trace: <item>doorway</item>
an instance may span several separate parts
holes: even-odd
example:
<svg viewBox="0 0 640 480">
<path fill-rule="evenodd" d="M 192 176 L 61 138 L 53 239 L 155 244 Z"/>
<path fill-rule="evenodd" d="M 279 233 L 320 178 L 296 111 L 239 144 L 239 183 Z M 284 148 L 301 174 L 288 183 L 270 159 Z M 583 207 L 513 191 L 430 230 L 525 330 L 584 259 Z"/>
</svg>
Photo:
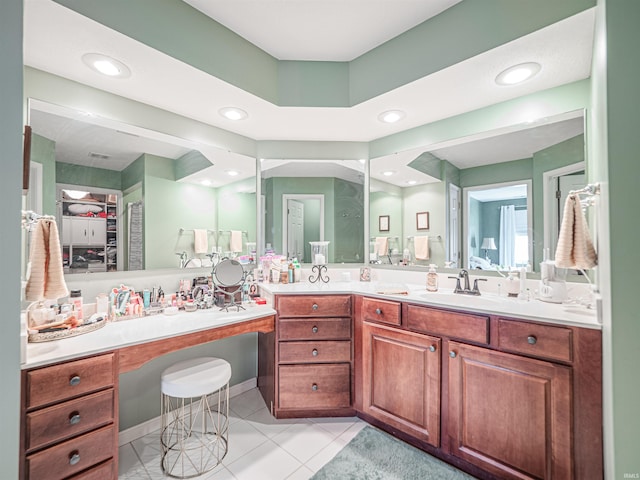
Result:
<svg viewBox="0 0 640 480">
<path fill-rule="evenodd" d="M 309 241 L 324 241 L 324 194 L 282 194 L 282 252 L 290 258 L 296 257 L 302 263 L 311 258 Z"/>
</svg>

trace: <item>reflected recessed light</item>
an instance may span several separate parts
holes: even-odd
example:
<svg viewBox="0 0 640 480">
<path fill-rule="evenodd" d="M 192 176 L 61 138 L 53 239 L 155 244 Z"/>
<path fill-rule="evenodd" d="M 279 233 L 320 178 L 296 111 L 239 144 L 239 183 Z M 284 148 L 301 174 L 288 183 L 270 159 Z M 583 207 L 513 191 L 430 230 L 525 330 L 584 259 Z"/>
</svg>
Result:
<svg viewBox="0 0 640 480">
<path fill-rule="evenodd" d="M 534 62 L 528 62 L 513 66 L 505 70 L 498 75 L 495 80 L 498 85 L 512 85 L 524 82 L 537 74 L 541 69 L 541 65 Z"/>
<path fill-rule="evenodd" d="M 391 171 L 386 171 L 382 172 L 382 175 L 387 176 L 391 176 L 396 172 L 389 170 Z"/>
<path fill-rule="evenodd" d="M 240 173 L 238 171 L 232 170 L 226 170 L 225 172 L 230 176 L 236 176 Z"/>
<path fill-rule="evenodd" d="M 71 190 L 64 189 L 63 191 L 65 195 L 72 199 L 77 200 L 79 200 L 84 198 L 91 193 L 87 191 Z"/>
<path fill-rule="evenodd" d="M 123 63 L 115 59 L 105 55 L 94 53 L 89 53 L 82 56 L 83 62 L 92 69 L 97 72 L 114 78 L 125 78 L 131 75 L 130 69 Z"/>
<path fill-rule="evenodd" d="M 211 186 L 212 184 L 212 183 L 209 179 L 205 179 L 201 181 L 201 185 L 206 186 Z"/>
<path fill-rule="evenodd" d="M 233 107 L 224 107 L 219 110 L 220 115 L 230 120 L 234 120 L 234 121 L 246 119 L 248 116 L 247 112 L 239 108 Z"/>
<path fill-rule="evenodd" d="M 359 161 L 361 164 L 365 164 L 366 163 L 366 159 L 359 159 Z"/>
<path fill-rule="evenodd" d="M 410 185 L 414 185 L 418 183 L 417 182 L 416 180 L 410 180 L 406 182 L 406 183 Z"/>
<path fill-rule="evenodd" d="M 378 116 L 379 120 L 385 123 L 394 123 L 400 120 L 405 117 L 405 112 L 398 110 L 390 110 L 382 113 Z"/>
</svg>

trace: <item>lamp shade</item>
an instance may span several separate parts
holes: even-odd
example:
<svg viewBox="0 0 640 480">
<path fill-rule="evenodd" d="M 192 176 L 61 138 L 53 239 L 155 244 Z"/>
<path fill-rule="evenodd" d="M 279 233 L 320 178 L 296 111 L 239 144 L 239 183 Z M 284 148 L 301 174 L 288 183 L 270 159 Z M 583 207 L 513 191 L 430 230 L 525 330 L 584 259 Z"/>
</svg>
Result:
<svg viewBox="0 0 640 480">
<path fill-rule="evenodd" d="M 492 237 L 485 237 L 482 242 L 481 249 L 487 249 L 495 250 L 497 249 L 494 238 Z"/>
</svg>

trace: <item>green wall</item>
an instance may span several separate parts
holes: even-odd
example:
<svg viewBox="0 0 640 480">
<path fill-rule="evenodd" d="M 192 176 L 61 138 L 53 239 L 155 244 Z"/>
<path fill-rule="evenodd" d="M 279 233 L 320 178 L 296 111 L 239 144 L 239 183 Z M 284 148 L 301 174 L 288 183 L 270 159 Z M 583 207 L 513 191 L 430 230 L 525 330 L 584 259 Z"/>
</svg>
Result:
<svg viewBox="0 0 640 480">
<path fill-rule="evenodd" d="M 0 398 L 0 458 L 3 478 L 12 479 L 18 478 L 20 408 L 20 347 L 19 336 L 20 300 L 21 296 L 20 285 L 21 260 L 20 256 L 22 231 L 20 225 L 22 170 L 22 154 L 24 115 L 23 106 L 23 60 L 22 56 L 23 6 L 21 0 L 10 0 L 2 3 L 2 12 L 0 20 L 0 93 L 0 163 L 2 170 L 0 177 L 0 191 L 3 197 L 3 204 L 0 210 L 0 223 L 2 227 L 0 238 L 0 251 L 4 252 L 0 259 L 0 270 L 2 277 L 2 289 L 4 297 L 2 317 L 2 334 L 0 338 L 0 378 L 2 382 L 2 394 Z"/>
<path fill-rule="evenodd" d="M 46 138 L 36 134 L 32 134 L 31 153 L 30 160 L 42 164 L 43 173 L 42 194 L 43 214 L 52 215 L 56 215 L 56 174 L 55 151 L 55 142 Z"/>
<path fill-rule="evenodd" d="M 399 253 L 401 253 L 405 247 L 405 239 L 403 237 L 403 202 L 401 189 L 397 187 L 397 192 L 378 191 L 370 193 L 369 200 L 370 230 L 370 239 L 374 239 L 381 236 L 398 237 L 398 245 Z M 379 226 L 379 216 L 389 215 L 389 232 L 381 232 L 378 230 Z"/>
<path fill-rule="evenodd" d="M 121 174 L 117 171 L 105 169 L 65 163 L 59 161 L 55 163 L 56 173 L 55 179 L 56 183 L 84 186 L 89 186 L 117 190 L 122 190 Z"/>
</svg>

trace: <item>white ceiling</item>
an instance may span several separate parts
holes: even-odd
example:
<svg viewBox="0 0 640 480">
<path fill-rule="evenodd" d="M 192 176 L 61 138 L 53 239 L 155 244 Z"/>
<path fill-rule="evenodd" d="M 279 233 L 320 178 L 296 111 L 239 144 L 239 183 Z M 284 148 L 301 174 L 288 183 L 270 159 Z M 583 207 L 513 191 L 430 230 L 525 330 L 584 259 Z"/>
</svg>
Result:
<svg viewBox="0 0 640 480">
<path fill-rule="evenodd" d="M 85 17 L 50 0 L 25 0 L 24 60 L 26 65 L 219 127 L 258 140 L 368 141 L 517 97 L 590 77 L 595 12 L 591 9 L 391 91 L 349 108 L 279 107 Z M 279 59 L 349 60 L 455 4 L 457 0 L 220 0 L 184 0 Z M 99 51 L 128 64 L 133 74 L 128 79 L 115 79 L 102 76 L 87 68 L 81 60 L 82 54 Z M 501 88 L 494 81 L 496 75 L 507 67 L 527 61 L 537 61 L 543 68 L 535 78 L 520 85 Z M 390 163 L 400 170 L 426 148 L 418 148 L 378 159 L 370 174 L 374 177 Z M 249 112 L 249 118 L 240 122 L 227 121 L 216 112 L 231 104 Z M 405 119 L 395 124 L 385 124 L 377 120 L 378 113 L 390 109 L 400 109 L 406 112 Z M 472 149 L 473 156 L 447 158 L 461 168 L 486 162 Z M 395 179 L 383 178 L 387 182 L 404 185 L 407 178 L 415 178 L 415 171 L 405 171 Z M 434 181 L 429 176 L 421 176 L 420 183 Z"/>
<path fill-rule="evenodd" d="M 276 58 L 282 60 L 331 61 L 350 61 L 460 2 L 461 0 L 243 0 L 183 0 L 187 3 L 228 28 Z"/>
</svg>

